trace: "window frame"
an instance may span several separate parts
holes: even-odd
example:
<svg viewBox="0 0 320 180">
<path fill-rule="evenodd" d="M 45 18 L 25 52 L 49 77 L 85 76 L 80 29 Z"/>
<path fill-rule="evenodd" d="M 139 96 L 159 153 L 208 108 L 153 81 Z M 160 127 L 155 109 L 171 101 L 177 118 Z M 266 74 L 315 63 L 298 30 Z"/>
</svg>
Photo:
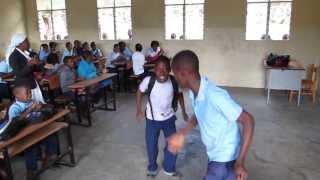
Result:
<svg viewBox="0 0 320 180">
<path fill-rule="evenodd" d="M 133 40 L 133 35 L 132 38 L 124 39 L 118 39 L 117 35 L 116 14 L 116 9 L 126 8 L 130 8 L 131 24 L 131 30 L 133 34 L 133 20 L 132 22 L 133 17 L 132 4 L 132 0 L 130 0 L 130 6 L 116 6 L 116 0 L 113 0 L 113 6 L 107 7 L 98 7 L 98 0 L 96 0 L 97 6 L 97 12 L 98 30 L 98 36 L 99 40 L 104 41 L 117 41 L 121 40 L 125 41 L 129 41 Z M 101 29 L 99 21 L 99 10 L 103 10 L 104 9 L 112 9 L 113 16 L 114 34 L 114 39 L 103 39 L 101 38 L 102 34 L 101 33 Z"/>
<path fill-rule="evenodd" d="M 39 35 L 40 37 L 40 41 L 66 41 L 69 39 L 69 31 L 68 24 L 67 11 L 67 7 L 66 0 L 64 0 L 65 5 L 65 9 L 53 9 L 53 0 L 50 0 L 51 8 L 47 10 L 38 10 L 38 5 L 36 0 L 35 0 L 36 2 L 37 18 L 37 22 Z M 56 11 L 65 11 L 66 15 L 66 25 L 68 38 L 67 39 L 61 38 L 60 40 L 56 39 L 55 35 L 55 31 L 53 17 L 53 12 L 55 12 Z M 52 26 L 52 30 L 53 38 L 50 40 L 51 39 L 46 40 L 42 40 L 41 37 L 40 27 L 39 20 L 39 13 L 42 12 L 49 12 L 50 14 L 51 21 Z"/>
<path fill-rule="evenodd" d="M 205 6 L 207 1 L 205 0 L 204 1 L 203 3 L 186 3 L 186 0 L 183 0 L 183 4 L 166 4 L 164 0 L 164 11 L 165 17 L 164 19 L 165 35 L 164 39 L 170 41 L 201 41 L 205 40 L 205 10 L 206 12 Z M 186 6 L 192 6 L 194 5 L 203 5 L 203 17 L 202 38 L 200 39 L 186 39 Z M 167 33 L 166 22 L 166 16 L 167 16 L 166 12 L 166 8 L 172 6 L 183 6 L 183 26 L 183 39 L 178 38 L 174 39 L 169 38 L 168 40 L 166 37 Z"/>
<path fill-rule="evenodd" d="M 267 37 L 263 39 L 263 38 L 251 40 L 248 40 L 246 35 L 247 31 L 247 27 L 246 27 L 245 36 L 245 40 L 248 41 L 288 41 L 291 39 L 292 29 L 292 23 L 293 17 L 292 19 L 293 13 L 293 3 L 296 1 L 292 0 L 266 0 L 265 2 L 261 1 L 252 2 L 248 2 L 248 0 L 246 0 L 246 23 L 245 25 L 247 26 L 248 20 L 247 15 L 248 17 L 248 5 L 251 4 L 267 4 L 267 13 L 266 26 L 266 30 L 264 35 Z M 269 36 L 270 28 L 269 29 L 270 21 L 270 17 L 271 5 L 278 3 L 290 3 L 291 7 L 290 21 L 289 28 L 289 38 L 287 39 L 271 39 L 270 34 Z"/>
</svg>

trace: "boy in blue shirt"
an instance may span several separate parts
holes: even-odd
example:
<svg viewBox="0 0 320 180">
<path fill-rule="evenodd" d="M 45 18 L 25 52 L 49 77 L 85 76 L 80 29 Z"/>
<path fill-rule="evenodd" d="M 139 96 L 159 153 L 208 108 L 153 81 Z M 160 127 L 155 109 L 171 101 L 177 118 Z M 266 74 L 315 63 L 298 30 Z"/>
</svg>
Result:
<svg viewBox="0 0 320 180">
<path fill-rule="evenodd" d="M 97 77 L 97 69 L 95 65 L 92 61 L 92 56 L 90 51 L 84 51 L 82 55 L 82 57 L 83 57 L 79 63 L 77 71 L 80 78 L 82 78 L 86 80 L 92 79 L 96 77 Z"/>
<path fill-rule="evenodd" d="M 41 48 L 39 52 L 39 57 L 40 61 L 44 62 L 46 61 L 48 56 L 49 56 L 50 53 L 48 44 L 42 44 L 40 48 Z"/>
<path fill-rule="evenodd" d="M 190 90 L 189 92 L 194 114 L 185 128 L 180 129 L 177 133 L 171 136 L 168 141 L 170 151 L 176 153 L 182 149 L 186 135 L 194 126 L 199 125 L 202 140 L 206 148 L 209 161 L 208 165 L 207 174 L 203 180 L 245 180 L 247 176 L 247 172 L 244 165 L 245 160 L 252 140 L 254 129 L 254 121 L 253 117 L 235 102 L 226 91 L 216 86 L 205 77 L 200 76 L 199 69 L 199 61 L 197 55 L 193 52 L 189 50 L 178 52 L 173 59 L 172 68 L 178 83 L 182 88 L 186 88 Z M 240 124 L 242 127 L 242 133 L 240 133 Z"/>
</svg>

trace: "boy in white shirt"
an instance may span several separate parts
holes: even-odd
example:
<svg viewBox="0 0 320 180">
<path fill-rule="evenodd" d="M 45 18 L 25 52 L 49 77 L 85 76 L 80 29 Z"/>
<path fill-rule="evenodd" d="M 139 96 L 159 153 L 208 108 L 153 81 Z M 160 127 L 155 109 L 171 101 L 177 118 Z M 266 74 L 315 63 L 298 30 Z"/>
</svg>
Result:
<svg viewBox="0 0 320 180">
<path fill-rule="evenodd" d="M 107 69 L 110 71 L 108 72 L 114 73 L 112 72 L 117 72 L 116 66 L 114 65 L 113 64 L 114 61 L 117 60 L 120 55 L 120 51 L 119 44 L 114 44 L 113 50 L 109 55 L 107 59 L 106 65 L 107 63 Z"/>
<path fill-rule="evenodd" d="M 154 39 L 151 43 L 151 47 L 148 49 L 147 54 L 147 58 L 146 58 L 149 63 L 153 63 L 159 59 L 162 54 L 163 56 L 163 51 L 160 46 L 159 42 L 155 40 Z"/>
<path fill-rule="evenodd" d="M 136 51 L 132 56 L 133 68 L 134 75 L 136 75 L 140 77 L 140 76 L 143 77 L 144 75 L 144 66 L 143 66 L 145 62 L 145 57 L 143 53 L 142 54 L 142 49 L 143 49 L 142 45 L 138 43 L 135 47 Z"/>
<path fill-rule="evenodd" d="M 148 158 L 147 176 L 155 177 L 158 172 L 157 158 L 158 152 L 158 140 L 161 130 L 162 130 L 166 138 L 170 136 L 176 132 L 176 128 L 175 123 L 176 119 L 175 112 L 177 108 L 177 103 L 179 95 L 178 86 L 173 76 L 169 76 L 170 68 L 170 61 L 167 57 L 161 56 L 159 60 L 156 62 L 155 69 L 155 75 L 146 77 L 142 82 L 137 92 L 137 97 L 136 101 L 137 109 L 136 115 L 138 119 L 144 119 L 144 112 L 142 109 L 142 97 L 145 93 L 148 97 L 148 101 L 146 111 L 146 131 L 145 135 Z M 165 174 L 171 176 L 180 176 L 180 174 L 176 172 L 175 165 L 177 156 L 169 151 L 166 144 L 166 148 L 164 150 L 164 157 L 163 166 Z M 185 113 L 184 107 L 181 111 Z"/>
</svg>

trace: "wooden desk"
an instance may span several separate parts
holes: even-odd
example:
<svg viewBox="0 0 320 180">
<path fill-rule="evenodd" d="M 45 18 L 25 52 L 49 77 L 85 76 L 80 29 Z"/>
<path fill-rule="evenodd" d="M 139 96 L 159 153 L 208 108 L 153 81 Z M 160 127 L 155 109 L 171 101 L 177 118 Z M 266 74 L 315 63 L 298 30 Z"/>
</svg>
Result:
<svg viewBox="0 0 320 180">
<path fill-rule="evenodd" d="M 117 73 L 106 73 L 90 80 L 86 80 L 78 82 L 69 86 L 69 88 L 74 90 L 75 94 L 75 100 L 77 112 L 78 121 L 79 122 L 75 124 L 88 127 L 92 126 L 91 115 L 92 110 L 94 111 L 97 109 L 108 110 L 112 110 L 112 111 L 116 110 L 116 99 L 115 92 L 116 91 L 112 90 L 112 97 L 110 101 L 107 100 L 107 95 L 106 90 L 107 92 L 107 87 L 103 85 L 104 99 L 104 105 L 103 103 L 104 108 L 99 107 L 95 107 L 89 102 L 89 98 L 88 97 L 90 93 L 89 92 L 90 87 L 106 80 L 111 79 L 112 79 L 112 82 L 111 87 L 113 84 L 113 79 L 117 77 Z M 86 93 L 82 94 L 85 98 L 85 103 L 87 108 L 86 117 L 87 115 L 88 124 L 83 124 L 82 122 L 80 104 L 80 97 L 79 97 L 81 94 L 77 92 L 85 90 L 83 91 Z M 112 109 L 108 107 L 109 102 L 112 102 L 113 106 Z"/>
<path fill-rule="evenodd" d="M 298 96 L 297 105 L 299 106 L 300 102 L 301 92 L 301 82 L 302 80 L 305 76 L 305 69 L 303 68 L 295 68 L 291 67 L 285 68 L 278 68 L 267 66 L 265 66 L 266 76 L 266 86 L 265 84 L 267 91 L 267 104 L 269 104 L 270 100 L 270 96 L 271 90 L 291 90 L 298 91 Z"/>
<path fill-rule="evenodd" d="M 149 64 L 145 64 L 143 65 L 144 67 L 145 68 L 154 68 L 155 66 L 155 64 L 147 63 Z"/>
<path fill-rule="evenodd" d="M 56 163 L 61 165 L 74 166 L 75 164 L 75 160 L 74 156 L 72 139 L 70 127 L 67 122 L 55 122 L 58 120 L 65 117 L 70 111 L 65 109 L 59 112 L 47 120 L 43 122 L 35 124 L 30 125 L 24 129 L 15 136 L 5 141 L 0 141 L 0 150 L 2 154 L 1 158 L 4 160 L 9 177 L 10 180 L 13 180 L 13 174 L 11 166 L 11 158 L 22 152 L 26 149 L 38 143 L 49 136 L 55 134 L 62 129 L 66 129 L 67 133 L 67 139 L 68 147 L 66 151 L 58 155 L 56 159 L 47 166 L 41 169 L 37 172 L 35 176 L 37 176 L 45 170 L 51 166 Z M 67 155 L 71 156 L 70 157 L 70 164 L 60 162 L 62 158 Z"/>
</svg>

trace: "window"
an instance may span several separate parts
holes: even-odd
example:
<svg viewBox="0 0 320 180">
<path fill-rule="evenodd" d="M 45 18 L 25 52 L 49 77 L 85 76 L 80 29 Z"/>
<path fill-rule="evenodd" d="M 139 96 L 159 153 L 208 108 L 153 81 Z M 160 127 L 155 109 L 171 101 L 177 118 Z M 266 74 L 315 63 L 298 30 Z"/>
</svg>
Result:
<svg viewBox="0 0 320 180">
<path fill-rule="evenodd" d="M 40 34 L 40 39 L 43 40 L 59 40 L 68 39 L 68 34 L 66 17 L 66 13 L 65 0 L 37 0 L 37 8 L 38 22 L 38 26 Z"/>
<path fill-rule="evenodd" d="M 292 0 L 247 0 L 247 11 L 246 34 L 246 39 L 249 40 L 289 40 L 290 34 L 291 15 L 292 5 Z"/>
<path fill-rule="evenodd" d="M 97 0 L 98 13 L 99 35 L 101 40 L 125 40 L 132 39 L 132 32 L 131 9 L 131 0 Z"/>
<path fill-rule="evenodd" d="M 190 40 L 199 40 L 203 39 L 204 35 L 204 4 L 205 0 L 165 0 L 165 35 L 166 39 L 170 39 L 174 40 L 176 39 L 185 40 L 183 39 Z"/>
</svg>

